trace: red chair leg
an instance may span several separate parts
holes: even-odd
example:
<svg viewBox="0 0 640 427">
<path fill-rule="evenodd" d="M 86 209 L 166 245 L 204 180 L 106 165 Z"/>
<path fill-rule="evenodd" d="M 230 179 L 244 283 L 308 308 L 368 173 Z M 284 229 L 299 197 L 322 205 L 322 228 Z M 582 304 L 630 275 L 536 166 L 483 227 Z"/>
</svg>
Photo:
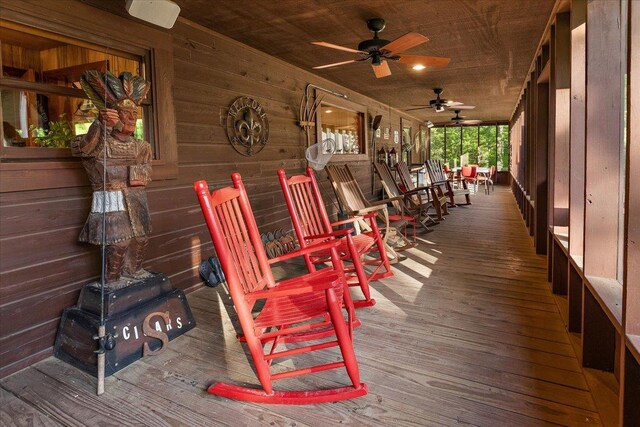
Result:
<svg viewBox="0 0 640 427">
<path fill-rule="evenodd" d="M 354 244 L 351 236 L 347 234 L 347 245 L 351 258 L 358 282 L 364 296 L 364 300 L 354 300 L 353 303 L 356 308 L 371 306 L 375 305 L 375 300 L 370 297 L 369 281 L 364 270 L 362 263 Z"/>
<path fill-rule="evenodd" d="M 333 289 L 327 289 L 327 300 L 330 314 L 335 330 L 341 352 L 345 363 L 345 367 L 354 387 L 358 389 L 364 386 L 364 384 L 360 383 L 359 370 L 353 347 L 353 343 L 346 326 Z"/>
</svg>

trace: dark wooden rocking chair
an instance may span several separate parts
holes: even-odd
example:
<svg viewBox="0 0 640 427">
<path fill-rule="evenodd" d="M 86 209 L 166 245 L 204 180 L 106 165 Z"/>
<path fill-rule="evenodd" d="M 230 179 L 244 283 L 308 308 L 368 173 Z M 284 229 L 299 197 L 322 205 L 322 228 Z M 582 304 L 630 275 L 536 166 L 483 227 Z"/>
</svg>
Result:
<svg viewBox="0 0 640 427">
<path fill-rule="evenodd" d="M 268 260 L 255 221 L 244 186 L 238 173 L 233 173 L 233 187 L 222 188 L 210 194 L 206 181 L 198 181 L 194 185 L 205 219 L 224 273 L 238 318 L 262 389 L 217 382 L 208 388 L 209 393 L 233 399 L 262 403 L 293 404 L 307 404 L 336 401 L 362 396 L 367 393 L 367 386 L 360 382 L 358 365 L 354 351 L 349 327 L 345 321 L 341 307 L 342 293 L 349 294 L 342 269 L 327 269 L 275 283 L 270 264 L 297 256 L 328 250 L 332 252 L 334 266 L 341 266 L 335 248 L 341 243 L 336 239 Z M 339 388 L 295 391 L 275 391 L 272 385 L 272 381 L 343 367 L 347 370 L 351 385 Z M 339 361 L 275 373 L 271 371 L 272 362 L 277 359 L 329 348 L 338 346 L 343 357 Z M 278 345 L 292 337 L 299 342 L 299 337 L 308 334 L 308 340 L 317 340 L 317 331 L 326 331 L 328 328 L 335 340 L 312 343 L 302 347 L 277 351 Z M 264 306 L 256 316 L 252 312 L 259 300 L 264 301 Z"/>
<path fill-rule="evenodd" d="M 378 218 L 383 222 L 383 227 L 380 229 L 388 256 L 392 264 L 398 261 L 399 257 L 396 251 L 407 249 L 413 246 L 402 235 L 399 230 L 404 229 L 409 222 L 402 218 L 404 212 L 399 212 L 395 217 L 389 214 L 386 203 L 402 200 L 403 196 L 376 201 L 372 205 L 365 197 L 347 165 L 340 166 L 333 164 L 325 167 L 327 174 L 342 207 L 350 217 L 362 217 L 371 213 L 376 213 Z M 392 234 L 396 239 L 400 239 L 403 245 L 394 249 L 388 241 Z M 361 219 L 356 222 L 364 231 L 370 231 L 369 226 L 366 222 Z"/>
<path fill-rule="evenodd" d="M 439 187 L 443 194 L 449 198 L 449 203 L 451 207 L 457 206 L 454 200 L 454 197 L 464 195 L 466 202 L 463 204 L 471 205 L 470 194 L 466 181 L 460 181 L 461 188 L 453 188 L 452 182 L 448 178 L 444 171 L 440 161 L 436 160 L 426 160 L 425 164 L 428 174 L 433 185 Z"/>
<path fill-rule="evenodd" d="M 412 198 L 418 203 L 423 203 L 422 197 L 427 197 L 431 202 L 436 212 L 437 218 L 439 220 L 444 220 L 444 215 L 448 215 L 448 213 L 446 197 L 439 187 L 434 186 L 429 178 L 429 185 L 418 187 L 415 186 L 411 177 L 411 173 L 406 163 L 400 160 L 396 166 L 396 167 L 402 186 L 399 186 L 400 190 L 406 195 L 412 195 Z"/>
<path fill-rule="evenodd" d="M 395 204 L 403 203 L 403 210 L 411 216 L 410 223 L 414 224 L 418 223 L 427 231 L 433 231 L 427 226 L 427 222 L 436 223 L 434 219 L 429 216 L 428 211 L 432 204 L 427 200 L 422 201 L 417 191 L 404 193 L 402 192 L 394 178 L 393 173 L 386 163 L 380 163 L 376 162 L 374 165 L 376 172 L 387 195 L 393 198 L 400 196 L 401 200 L 393 202 Z M 412 199 L 414 195 L 418 197 L 418 201 Z M 400 209 L 396 207 L 396 210 Z"/>
<path fill-rule="evenodd" d="M 298 175 L 287 178 L 284 170 L 280 169 L 278 173 L 279 179 L 295 232 L 301 249 L 320 242 L 339 238 L 338 252 L 342 260 L 350 262 L 351 266 L 344 269 L 349 286 L 360 286 L 365 299 L 361 300 L 354 300 L 355 307 L 373 306 L 376 301 L 370 297 L 369 282 L 393 275 L 383 242 L 376 223 L 376 213 L 365 214 L 362 218 L 358 217 L 330 223 L 328 215 L 312 168 L 307 168 L 306 175 Z M 306 254 L 305 259 L 309 271 L 315 271 L 315 265 L 327 262 L 329 258 L 329 252 Z M 355 222 L 360 219 L 367 220 L 372 231 L 353 235 L 354 228 L 335 230 L 335 227 Z M 374 265 L 373 271 L 367 273 L 363 265 Z M 363 259 L 366 254 L 371 257 Z"/>
</svg>

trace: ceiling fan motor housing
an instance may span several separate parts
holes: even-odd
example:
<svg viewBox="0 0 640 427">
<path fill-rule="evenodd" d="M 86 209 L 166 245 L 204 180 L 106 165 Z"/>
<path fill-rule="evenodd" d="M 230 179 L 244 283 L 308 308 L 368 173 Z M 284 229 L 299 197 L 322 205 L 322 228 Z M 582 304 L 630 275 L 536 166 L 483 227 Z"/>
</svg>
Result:
<svg viewBox="0 0 640 427">
<path fill-rule="evenodd" d="M 390 42 L 387 40 L 376 38 L 365 40 L 358 44 L 358 50 L 371 53 L 372 52 L 378 51 L 387 44 Z"/>
</svg>

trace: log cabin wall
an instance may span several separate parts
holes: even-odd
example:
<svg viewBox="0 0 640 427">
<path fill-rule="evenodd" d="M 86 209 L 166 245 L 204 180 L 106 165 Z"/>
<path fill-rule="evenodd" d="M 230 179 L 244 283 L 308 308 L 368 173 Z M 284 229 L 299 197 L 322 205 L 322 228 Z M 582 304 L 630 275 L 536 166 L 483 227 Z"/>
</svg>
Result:
<svg viewBox="0 0 640 427">
<path fill-rule="evenodd" d="M 153 229 L 144 268 L 167 273 L 175 287 L 188 290 L 202 286 L 197 267 L 202 259 L 214 254 L 192 186 L 194 180 L 207 179 L 212 188 L 229 185 L 229 174 L 238 170 L 243 176 L 260 229 L 265 231 L 291 227 L 276 176 L 276 169 L 285 168 L 288 174 L 302 173 L 305 167 L 304 152 L 307 144 L 305 134 L 297 124 L 300 101 L 307 84 L 311 83 L 348 95 L 349 101 L 363 106 L 369 117 L 383 115 L 382 126 L 391 128 L 391 136 L 386 145 L 393 145 L 393 130 L 401 130 L 401 117 L 410 123 L 414 133 L 419 130 L 420 122 L 368 97 L 339 86 L 183 19 L 179 19 L 174 28 L 167 32 L 172 42 L 173 65 L 171 70 L 158 70 L 172 87 L 177 145 L 177 172 L 156 178 L 147 189 Z M 76 303 L 81 287 L 99 276 L 98 248 L 76 242 L 89 210 L 91 189 L 77 160 L 50 163 L 36 178 L 28 171 L 21 174 L 12 171 L 13 163 L 0 163 L 3 180 L 0 190 L 0 378 L 50 355 L 62 310 Z M 25 9 L 31 14 L 20 14 L 27 22 L 54 32 L 73 22 L 97 23 L 94 29 L 134 25 L 132 21 L 78 2 L 65 2 L 64 11 L 56 1 L 16 1 L 3 1 L 0 18 L 7 19 Z M 254 157 L 245 157 L 237 153 L 228 142 L 224 128 L 225 109 L 239 96 L 249 96 L 259 101 L 266 110 L 270 124 L 270 137 L 266 148 Z M 378 180 L 372 193 L 370 153 L 368 158 L 349 163 L 366 195 L 373 198 L 379 187 Z M 318 173 L 330 212 L 336 212 L 335 198 L 323 173 Z M 100 43 L 100 30 L 91 36 L 93 43 Z M 173 122 L 159 124 L 171 127 Z"/>
</svg>

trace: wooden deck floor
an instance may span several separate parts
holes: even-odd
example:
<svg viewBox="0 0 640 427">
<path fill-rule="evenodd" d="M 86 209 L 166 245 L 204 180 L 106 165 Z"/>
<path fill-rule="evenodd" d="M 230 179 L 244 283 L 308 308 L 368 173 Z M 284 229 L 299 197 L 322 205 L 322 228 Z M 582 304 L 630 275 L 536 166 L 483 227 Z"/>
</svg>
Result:
<svg viewBox="0 0 640 427">
<path fill-rule="evenodd" d="M 490 196 L 476 195 L 473 206 L 452 209 L 452 214 L 430 234 L 419 234 L 419 246 L 404 253 L 408 258 L 395 267 L 395 277 L 373 284 L 377 306 L 357 311 L 364 325 L 353 333 L 363 381 L 369 384 L 369 395 L 351 401 L 302 407 L 266 406 L 225 400 L 206 394 L 206 386 L 217 380 L 257 384 L 217 290 L 208 288 L 190 294 L 189 299 L 199 327 L 170 343 L 169 349 L 159 356 L 145 358 L 107 379 L 106 394 L 98 398 L 94 393 L 96 380 L 52 357 L 1 381 L 0 425 L 147 425 L 151 426 L 242 425 L 334 426 L 339 424 L 385 426 L 428 425 L 528 426 L 551 425 L 601 425 L 597 410 L 547 282 L 544 258 L 536 256 L 511 194 L 502 187 Z M 342 371 L 332 371 L 282 383 L 283 387 L 331 386 L 346 382 Z M 334 350 L 327 350 L 322 357 L 335 358 Z"/>
</svg>

